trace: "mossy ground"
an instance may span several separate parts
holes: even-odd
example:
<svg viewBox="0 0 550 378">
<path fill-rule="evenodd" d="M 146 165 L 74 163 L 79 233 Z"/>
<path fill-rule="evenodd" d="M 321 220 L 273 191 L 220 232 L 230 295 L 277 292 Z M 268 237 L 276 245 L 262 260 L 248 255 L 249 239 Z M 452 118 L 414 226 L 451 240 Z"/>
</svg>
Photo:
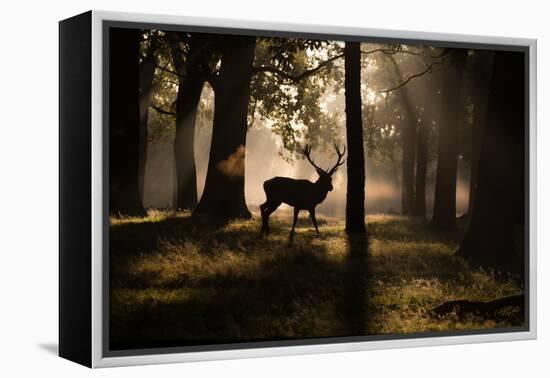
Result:
<svg viewBox="0 0 550 378">
<path fill-rule="evenodd" d="M 317 236 L 306 217 L 300 218 L 293 242 L 288 239 L 291 220 L 286 214 L 272 215 L 270 236 L 262 238 L 259 233 L 260 223 L 258 219 L 234 221 L 223 225 L 212 226 L 204 219 L 192 217 L 188 214 L 151 211 L 146 218 L 110 218 L 110 327 L 112 348 L 129 348 L 275 339 L 341 336 L 359 334 L 386 334 L 452 330 L 474 330 L 521 325 L 521 313 L 490 319 L 473 316 L 460 318 L 453 314 L 443 318 L 430 317 L 429 310 L 445 301 L 463 299 L 486 301 L 523 292 L 515 277 L 479 270 L 471 270 L 463 260 L 453 256 L 462 236 L 460 231 L 450 235 L 435 232 L 425 220 L 390 215 L 371 215 L 367 217 L 368 238 L 348 238 L 345 233 L 342 219 L 318 217 L 321 235 Z"/>
</svg>

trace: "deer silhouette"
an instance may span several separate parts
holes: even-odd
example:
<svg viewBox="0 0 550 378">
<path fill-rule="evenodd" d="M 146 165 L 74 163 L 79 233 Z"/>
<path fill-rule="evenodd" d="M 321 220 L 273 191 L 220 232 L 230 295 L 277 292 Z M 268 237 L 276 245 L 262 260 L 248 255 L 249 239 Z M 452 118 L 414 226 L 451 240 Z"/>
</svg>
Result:
<svg viewBox="0 0 550 378">
<path fill-rule="evenodd" d="M 287 204 L 294 207 L 293 223 L 289 238 L 293 239 L 295 227 L 300 210 L 308 210 L 317 234 L 319 234 L 317 222 L 315 214 L 315 209 L 318 204 L 324 201 L 329 191 L 333 191 L 332 180 L 332 176 L 345 161 L 342 159 L 345 153 L 345 146 L 341 152 L 339 146 L 334 144 L 337 155 L 337 162 L 332 168 L 326 171 L 315 164 L 311 157 L 311 146 L 306 145 L 302 151 L 303 154 L 315 169 L 319 176 L 318 180 L 315 182 L 303 179 L 296 179 L 285 177 L 275 177 L 264 182 L 263 186 L 266 196 L 266 202 L 260 206 L 262 221 L 261 234 L 269 233 L 269 216 L 283 203 Z"/>
</svg>

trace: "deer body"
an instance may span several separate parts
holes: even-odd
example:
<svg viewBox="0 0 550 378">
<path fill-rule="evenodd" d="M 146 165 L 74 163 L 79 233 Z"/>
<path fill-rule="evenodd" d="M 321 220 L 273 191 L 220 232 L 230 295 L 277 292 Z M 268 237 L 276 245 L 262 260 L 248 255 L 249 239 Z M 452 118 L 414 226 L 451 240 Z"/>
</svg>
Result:
<svg viewBox="0 0 550 378">
<path fill-rule="evenodd" d="M 314 183 L 308 180 L 300 179 L 302 180 L 285 177 L 275 177 L 264 182 L 264 190 L 268 198 L 278 198 L 281 202 L 293 207 L 297 207 L 301 210 L 306 210 L 314 207 L 325 199 L 330 189 L 323 187 L 319 180 Z"/>
<path fill-rule="evenodd" d="M 332 181 L 332 176 L 338 167 L 344 163 L 340 161 L 346 151 L 341 153 L 337 147 L 338 160 L 335 166 L 329 171 L 325 171 L 318 167 L 309 156 L 311 149 L 307 146 L 303 152 L 309 162 L 314 166 L 319 176 L 318 180 L 314 182 L 302 179 L 296 179 L 285 177 L 275 177 L 264 182 L 263 186 L 266 194 L 266 202 L 260 206 L 262 221 L 262 226 L 261 233 L 269 233 L 269 225 L 268 220 L 270 215 L 283 203 L 288 205 L 294 207 L 294 218 L 290 238 L 293 238 L 296 223 L 300 210 L 308 210 L 317 234 L 319 234 L 315 213 L 315 207 L 320 203 L 324 201 L 329 191 L 333 190 Z"/>
</svg>

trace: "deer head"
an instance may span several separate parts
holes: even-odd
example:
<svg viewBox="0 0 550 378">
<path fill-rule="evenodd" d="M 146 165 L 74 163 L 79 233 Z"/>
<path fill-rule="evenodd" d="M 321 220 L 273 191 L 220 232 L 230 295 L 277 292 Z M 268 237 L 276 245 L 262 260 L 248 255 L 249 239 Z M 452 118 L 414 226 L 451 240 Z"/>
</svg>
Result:
<svg viewBox="0 0 550 378">
<path fill-rule="evenodd" d="M 339 167 L 344 164 L 345 160 L 342 159 L 346 152 L 345 146 L 341 152 L 338 145 L 334 144 L 337 156 L 337 162 L 333 167 L 328 170 L 324 170 L 315 164 L 313 160 L 310 155 L 311 151 L 311 145 L 306 145 L 302 151 L 304 155 L 312 166 L 314 167 L 319 176 L 317 184 L 320 185 L 328 191 L 333 191 L 332 179 L 332 175 L 336 172 Z"/>
</svg>

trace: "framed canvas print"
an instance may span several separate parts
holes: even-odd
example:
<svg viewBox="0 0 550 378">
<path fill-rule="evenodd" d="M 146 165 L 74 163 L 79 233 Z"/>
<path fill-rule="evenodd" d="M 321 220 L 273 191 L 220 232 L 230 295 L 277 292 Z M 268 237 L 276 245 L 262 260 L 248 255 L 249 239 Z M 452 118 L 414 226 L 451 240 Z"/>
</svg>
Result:
<svg viewBox="0 0 550 378">
<path fill-rule="evenodd" d="M 242 21 L 92 11 L 60 22 L 60 355 L 87 366 L 96 367 L 526 339 L 536 337 L 536 127 L 536 40 Z"/>
</svg>

